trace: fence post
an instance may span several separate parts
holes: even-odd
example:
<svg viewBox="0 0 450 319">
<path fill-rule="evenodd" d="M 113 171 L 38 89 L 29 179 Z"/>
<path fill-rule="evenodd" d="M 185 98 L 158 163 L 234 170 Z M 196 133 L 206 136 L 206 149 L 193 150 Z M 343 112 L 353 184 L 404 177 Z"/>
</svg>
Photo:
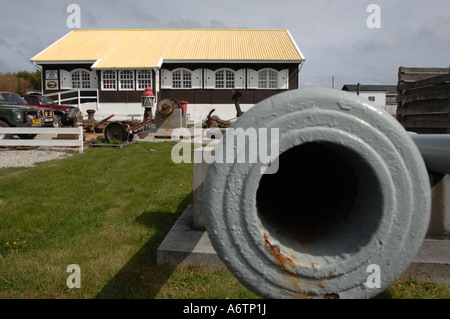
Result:
<svg viewBox="0 0 450 319">
<path fill-rule="evenodd" d="M 99 89 L 96 89 L 96 93 L 97 103 L 97 110 L 101 109 L 100 108 L 99 99 Z"/>
<path fill-rule="evenodd" d="M 84 136 L 83 127 L 81 126 L 79 126 L 79 141 L 80 143 L 79 152 L 82 153 L 84 152 Z"/>
</svg>

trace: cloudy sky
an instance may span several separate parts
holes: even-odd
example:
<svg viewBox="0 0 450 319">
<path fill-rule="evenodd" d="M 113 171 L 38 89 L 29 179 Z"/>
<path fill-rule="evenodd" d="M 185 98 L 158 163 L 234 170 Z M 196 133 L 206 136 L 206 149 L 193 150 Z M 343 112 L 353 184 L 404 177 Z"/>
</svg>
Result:
<svg viewBox="0 0 450 319">
<path fill-rule="evenodd" d="M 307 59 L 301 71 L 300 82 L 301 87 L 331 87 L 334 76 L 334 88 L 342 89 L 343 84 L 396 84 L 398 66 L 447 67 L 450 63 L 450 0 L 444 0 L 279 0 L 275 1 L 261 0 L 135 0 L 131 1 L 105 0 L 0 0 L 2 4 L 0 12 L 0 72 L 34 71 L 35 67 L 28 61 L 36 54 L 72 30 L 66 22 L 72 13 L 66 10 L 72 2 L 80 7 L 81 29 L 168 28 L 234 28 L 257 29 L 288 29 Z M 379 7 L 379 20 L 375 20 L 377 12 L 367 9 L 372 3 Z M 368 22 L 379 22 L 379 28 L 368 28 Z"/>
</svg>

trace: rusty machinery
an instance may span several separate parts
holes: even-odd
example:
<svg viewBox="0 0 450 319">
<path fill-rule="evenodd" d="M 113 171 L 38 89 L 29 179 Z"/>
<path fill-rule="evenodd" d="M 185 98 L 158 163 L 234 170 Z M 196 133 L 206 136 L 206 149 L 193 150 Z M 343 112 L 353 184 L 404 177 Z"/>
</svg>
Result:
<svg viewBox="0 0 450 319">
<path fill-rule="evenodd" d="M 203 124 L 203 128 L 229 128 L 232 124 L 231 120 L 224 120 L 220 118 L 220 117 L 216 115 L 212 115 L 215 111 L 215 109 L 212 109 L 207 116 L 206 119 Z M 241 109 L 239 100 L 242 96 L 242 91 L 232 90 L 232 99 L 234 103 L 236 110 L 236 118 L 238 118 L 244 114 L 244 113 Z"/>
<path fill-rule="evenodd" d="M 156 107 L 156 113 L 157 115 L 168 116 L 172 115 L 177 108 L 181 109 L 181 107 L 180 103 L 176 99 L 170 98 L 166 98 L 164 99 L 163 99 L 159 102 L 158 103 Z"/>
<path fill-rule="evenodd" d="M 238 153 L 234 148 L 234 162 L 227 158 L 209 164 L 203 190 L 203 210 L 206 227 L 212 243 L 220 258 L 237 279 L 255 293 L 265 298 L 370 298 L 383 291 L 403 274 L 412 262 L 423 242 L 429 222 L 431 200 L 428 170 L 435 168 L 449 172 L 448 137 L 446 159 L 434 163 L 430 154 L 423 158 L 412 136 L 388 113 L 377 106 L 354 94 L 328 89 L 302 89 L 279 94 L 265 100 L 237 119 L 233 126 L 246 132 L 250 129 L 279 128 L 279 141 L 278 172 L 270 174 L 263 173 L 268 164 L 259 162 L 242 163 L 236 160 Z M 234 139 L 228 130 L 216 148 L 216 154 L 228 155 L 227 138 Z M 370 281 L 373 270 L 379 269 L 379 283 Z M 254 145 L 247 143 L 243 151 L 249 153 Z M 426 143 L 417 138 L 418 143 Z"/>
<path fill-rule="evenodd" d="M 155 118 L 152 118 L 151 109 L 146 109 L 143 122 L 139 123 L 131 121 L 115 121 L 105 125 L 104 134 L 106 141 L 110 142 L 120 142 L 131 141 L 134 135 L 155 126 L 157 130 L 163 131 L 166 129 L 170 130 L 182 126 L 186 126 L 186 121 L 184 112 L 179 101 L 172 98 L 165 98 L 158 102 L 156 107 Z M 227 128 L 231 126 L 232 122 L 229 120 L 222 120 L 217 116 L 212 114 L 215 110 L 214 108 L 207 116 L 207 118 L 202 127 L 212 127 Z M 236 113 L 236 117 L 240 117 L 244 112 L 241 111 L 239 99 L 243 94 L 239 91 L 232 90 L 232 98 L 235 103 Z M 102 122 L 90 124 L 90 128 L 94 126 L 94 130 L 98 125 L 105 124 L 106 119 Z M 113 116 L 107 118 L 109 119 Z"/>
<path fill-rule="evenodd" d="M 156 120 L 152 118 L 149 118 L 139 123 L 128 121 L 117 121 L 109 123 L 106 127 L 104 133 L 105 138 L 108 143 L 115 143 L 120 142 L 120 143 L 128 141 L 132 141 L 134 135 L 144 131 L 150 128 L 154 124 Z"/>
<path fill-rule="evenodd" d="M 117 121 L 109 123 L 105 128 L 104 133 L 106 141 L 110 143 L 131 141 L 135 135 L 156 126 L 156 130 L 167 121 L 177 110 L 181 110 L 180 102 L 172 98 L 167 98 L 161 100 L 156 107 L 155 117 L 152 116 L 151 109 L 146 109 L 144 116 L 144 120 L 142 122 L 128 121 Z"/>
</svg>

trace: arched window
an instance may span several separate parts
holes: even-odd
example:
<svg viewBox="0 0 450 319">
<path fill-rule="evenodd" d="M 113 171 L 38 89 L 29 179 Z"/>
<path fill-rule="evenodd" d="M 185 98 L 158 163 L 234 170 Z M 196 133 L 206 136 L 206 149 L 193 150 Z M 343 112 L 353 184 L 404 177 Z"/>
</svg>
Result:
<svg viewBox="0 0 450 319">
<path fill-rule="evenodd" d="M 235 73 L 233 70 L 227 69 L 222 69 L 215 72 L 215 87 L 218 88 L 228 88 L 232 89 L 235 88 Z"/>
<path fill-rule="evenodd" d="M 192 72 L 186 69 L 177 69 L 172 72 L 172 84 L 173 88 L 192 88 Z"/>
<path fill-rule="evenodd" d="M 78 69 L 71 72 L 72 88 L 90 88 L 91 86 L 90 75 L 90 71 Z"/>
<path fill-rule="evenodd" d="M 261 89 L 277 89 L 278 87 L 278 73 L 276 70 L 272 69 L 264 69 L 258 72 L 258 88 Z"/>
</svg>

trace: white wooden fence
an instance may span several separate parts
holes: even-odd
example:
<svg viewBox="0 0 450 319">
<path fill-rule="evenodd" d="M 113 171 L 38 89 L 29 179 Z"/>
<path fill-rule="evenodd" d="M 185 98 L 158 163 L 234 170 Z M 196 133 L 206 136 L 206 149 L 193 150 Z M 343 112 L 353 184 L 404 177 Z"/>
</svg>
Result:
<svg viewBox="0 0 450 319">
<path fill-rule="evenodd" d="M 56 93 L 45 94 L 45 96 L 49 97 L 53 100 L 59 104 L 70 101 L 77 101 L 77 106 L 80 107 L 83 100 L 88 100 L 90 101 L 95 100 L 96 105 L 98 110 L 99 104 L 99 89 L 71 89 L 73 90 L 60 91 Z M 95 95 L 82 95 L 87 92 L 95 92 Z M 69 97 L 63 98 L 63 97 L 68 95 L 73 97 Z"/>
<path fill-rule="evenodd" d="M 61 134 L 78 135 L 77 139 L 30 139 L 0 139 L 0 146 L 50 146 L 48 147 L 57 146 L 74 147 L 78 147 L 81 154 L 84 150 L 83 131 L 83 127 L 73 128 L 44 128 L 24 127 L 6 128 L 0 127 L 0 134 L 9 134 L 13 135 L 24 134 L 36 134 L 55 135 Z"/>
</svg>

